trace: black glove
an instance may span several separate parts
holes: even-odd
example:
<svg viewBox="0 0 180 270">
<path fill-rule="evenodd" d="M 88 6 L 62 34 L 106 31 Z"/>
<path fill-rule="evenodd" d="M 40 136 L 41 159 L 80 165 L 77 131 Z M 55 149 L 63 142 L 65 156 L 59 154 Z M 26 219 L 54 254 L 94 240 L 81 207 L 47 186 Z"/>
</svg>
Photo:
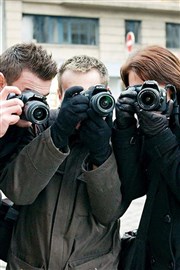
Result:
<svg viewBox="0 0 180 270">
<path fill-rule="evenodd" d="M 89 118 L 85 121 L 84 121 L 80 127 L 80 136 L 81 140 L 84 144 L 89 150 L 89 158 L 91 163 L 97 166 L 99 166 L 104 163 L 111 153 L 112 152 L 110 144 L 110 140 L 112 127 L 112 115 L 107 116 L 105 120 L 92 110 L 90 108 L 87 113 L 88 113 Z"/>
<path fill-rule="evenodd" d="M 136 120 L 134 116 L 135 110 L 134 103 L 136 102 L 137 92 L 132 90 L 127 90 L 123 91 L 117 101 L 116 106 L 116 117 L 115 124 L 116 122 L 116 127 L 120 129 L 124 129 L 136 124 Z"/>
<path fill-rule="evenodd" d="M 66 90 L 65 93 L 64 97 L 59 113 L 55 122 L 51 127 L 51 133 L 52 139 L 56 147 L 62 149 L 68 145 L 68 139 L 70 135 L 72 135 L 78 123 L 87 118 L 87 110 L 89 106 L 89 99 L 83 95 L 79 94 L 83 89 L 83 88 L 79 86 L 75 86 Z"/>
<path fill-rule="evenodd" d="M 168 128 L 168 122 L 167 115 L 163 114 L 160 113 L 162 112 L 148 111 L 147 111 L 140 109 L 138 105 L 136 103 L 136 109 L 139 121 L 140 131 L 141 129 L 142 134 L 143 134 L 148 137 L 151 137 L 156 135 L 162 132 L 166 129 Z"/>
</svg>

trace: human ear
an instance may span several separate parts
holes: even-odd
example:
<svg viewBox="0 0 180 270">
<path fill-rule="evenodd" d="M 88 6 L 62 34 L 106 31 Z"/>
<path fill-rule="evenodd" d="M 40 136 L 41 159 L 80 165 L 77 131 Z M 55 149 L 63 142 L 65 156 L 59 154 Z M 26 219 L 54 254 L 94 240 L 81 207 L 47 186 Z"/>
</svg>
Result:
<svg viewBox="0 0 180 270">
<path fill-rule="evenodd" d="M 3 73 L 0 72 L 0 90 L 2 90 L 6 85 L 6 81 L 4 76 Z"/>
</svg>

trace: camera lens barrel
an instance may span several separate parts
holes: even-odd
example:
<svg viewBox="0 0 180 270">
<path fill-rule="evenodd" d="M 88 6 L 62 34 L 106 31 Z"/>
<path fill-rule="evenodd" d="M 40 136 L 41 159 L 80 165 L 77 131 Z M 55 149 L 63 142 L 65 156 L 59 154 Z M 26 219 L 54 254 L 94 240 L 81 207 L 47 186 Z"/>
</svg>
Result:
<svg viewBox="0 0 180 270">
<path fill-rule="evenodd" d="M 131 88 L 137 92 L 137 102 L 140 107 L 144 110 L 149 111 L 160 111 L 164 113 L 166 112 L 167 108 L 167 92 L 165 88 L 160 87 L 157 81 L 153 80 L 147 80 L 141 85 L 136 85 L 129 88 Z"/>
<path fill-rule="evenodd" d="M 101 116 L 105 117 L 106 116 L 113 111 L 115 104 L 115 100 L 113 96 L 110 93 L 106 92 L 100 92 L 91 97 L 90 104 L 90 105 L 93 109 L 95 111 Z"/>
<path fill-rule="evenodd" d="M 23 110 L 24 116 L 24 118 L 28 121 L 33 122 L 31 123 L 41 124 L 45 123 L 48 120 L 49 116 L 49 107 L 45 104 L 42 102 L 34 100 L 35 101 L 30 101 L 26 102 Z"/>
<path fill-rule="evenodd" d="M 7 98 L 8 99 L 17 98 L 21 99 L 24 103 L 23 111 L 21 117 L 21 119 L 32 122 L 32 123 L 37 124 L 42 124 L 46 122 L 48 120 L 50 112 L 49 111 L 49 107 L 44 96 L 40 94 L 36 91 L 30 90 L 26 89 L 28 90 L 24 90 L 21 95 L 15 95 L 14 93 L 10 93 Z"/>
<path fill-rule="evenodd" d="M 160 93 L 156 89 L 148 88 L 144 88 L 138 93 L 137 97 L 137 101 L 140 107 L 145 110 L 150 111 L 158 109 L 158 108 L 160 105 Z"/>
</svg>

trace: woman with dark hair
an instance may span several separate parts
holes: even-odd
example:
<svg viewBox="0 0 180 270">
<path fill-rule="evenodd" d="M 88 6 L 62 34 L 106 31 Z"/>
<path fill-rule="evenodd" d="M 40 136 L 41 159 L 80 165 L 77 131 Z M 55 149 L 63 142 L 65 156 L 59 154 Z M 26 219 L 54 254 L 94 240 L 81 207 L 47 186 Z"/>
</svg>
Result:
<svg viewBox="0 0 180 270">
<path fill-rule="evenodd" d="M 121 209 L 121 215 L 125 212 L 132 201 L 137 198 L 147 194 L 151 182 L 157 183 L 158 187 L 154 198 L 147 236 L 147 241 L 149 248 L 149 269 L 157 270 L 180 269 L 180 235 L 179 231 L 180 227 L 180 124 L 179 126 L 180 114 L 179 108 L 180 100 L 180 60 L 170 51 L 160 46 L 149 46 L 138 51 L 128 59 L 121 69 L 121 77 L 127 89 L 121 93 L 116 105 L 116 119 L 114 122 L 113 137 L 112 139 L 122 185 L 122 195 L 123 201 Z"/>
</svg>

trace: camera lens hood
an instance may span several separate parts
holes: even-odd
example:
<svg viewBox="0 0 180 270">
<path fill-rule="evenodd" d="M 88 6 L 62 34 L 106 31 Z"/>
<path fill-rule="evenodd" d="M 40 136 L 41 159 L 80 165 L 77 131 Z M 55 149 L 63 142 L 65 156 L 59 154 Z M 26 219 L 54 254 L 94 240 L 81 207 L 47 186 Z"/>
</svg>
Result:
<svg viewBox="0 0 180 270">
<path fill-rule="evenodd" d="M 100 115 L 104 117 L 105 116 L 106 116 L 113 111 L 115 104 L 115 100 L 113 96 L 107 92 L 101 92 L 91 97 L 90 104 L 90 105 L 93 109 L 95 111 Z"/>
<path fill-rule="evenodd" d="M 48 120 L 49 116 L 49 107 L 45 104 L 43 102 L 37 101 L 29 101 L 25 104 L 24 109 L 24 115 L 26 120 L 36 124 L 42 124 L 46 122 Z"/>
<path fill-rule="evenodd" d="M 144 88 L 138 93 L 137 97 L 137 101 L 140 107 L 144 110 L 149 111 L 156 110 L 160 105 L 160 97 L 159 93 L 156 89 L 148 88 Z"/>
</svg>

